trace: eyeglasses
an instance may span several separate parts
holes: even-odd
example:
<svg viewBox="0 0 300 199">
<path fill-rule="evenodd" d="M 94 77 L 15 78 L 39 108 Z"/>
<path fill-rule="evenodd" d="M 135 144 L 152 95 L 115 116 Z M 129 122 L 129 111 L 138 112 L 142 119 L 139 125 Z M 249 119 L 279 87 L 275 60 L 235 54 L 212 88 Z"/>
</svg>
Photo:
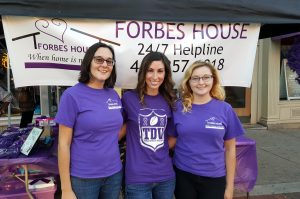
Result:
<svg viewBox="0 0 300 199">
<path fill-rule="evenodd" d="M 105 61 L 107 65 L 108 66 L 113 66 L 115 63 L 115 61 L 111 59 L 108 59 L 106 60 L 100 56 L 94 56 L 93 59 L 96 64 L 102 64 L 100 65 L 104 64 Z"/>
<path fill-rule="evenodd" d="M 197 83 L 200 82 L 201 78 L 203 82 L 209 82 L 213 77 L 213 75 L 205 75 L 201 77 L 195 76 L 196 77 L 191 77 L 190 81 L 193 83 Z"/>
</svg>

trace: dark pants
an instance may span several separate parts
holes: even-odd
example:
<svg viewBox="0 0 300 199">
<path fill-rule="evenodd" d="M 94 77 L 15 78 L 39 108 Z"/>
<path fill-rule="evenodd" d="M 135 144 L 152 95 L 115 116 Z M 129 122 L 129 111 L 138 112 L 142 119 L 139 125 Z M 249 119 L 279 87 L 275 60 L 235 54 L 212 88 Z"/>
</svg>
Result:
<svg viewBox="0 0 300 199">
<path fill-rule="evenodd" d="M 28 126 L 27 125 L 30 123 L 32 123 L 32 121 L 34 112 L 33 110 L 31 111 L 26 111 L 22 112 L 21 117 L 20 128 L 24 128 Z"/>
<path fill-rule="evenodd" d="M 176 199 L 223 199 L 224 197 L 226 182 L 226 177 L 213 178 L 200 176 L 187 172 L 181 170 L 175 167 L 176 176 L 176 180 L 175 195 Z"/>
</svg>

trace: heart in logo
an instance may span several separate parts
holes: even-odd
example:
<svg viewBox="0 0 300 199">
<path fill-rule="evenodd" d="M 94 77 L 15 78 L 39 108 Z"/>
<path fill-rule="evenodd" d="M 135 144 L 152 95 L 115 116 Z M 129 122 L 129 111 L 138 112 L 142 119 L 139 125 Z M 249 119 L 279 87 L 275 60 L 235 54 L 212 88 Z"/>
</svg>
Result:
<svg viewBox="0 0 300 199">
<path fill-rule="evenodd" d="M 50 23 L 47 19 L 40 19 L 35 22 L 35 27 L 40 31 L 63 42 L 64 44 L 64 33 L 65 33 L 67 28 L 67 24 L 64 20 L 57 18 L 53 18 Z"/>
</svg>

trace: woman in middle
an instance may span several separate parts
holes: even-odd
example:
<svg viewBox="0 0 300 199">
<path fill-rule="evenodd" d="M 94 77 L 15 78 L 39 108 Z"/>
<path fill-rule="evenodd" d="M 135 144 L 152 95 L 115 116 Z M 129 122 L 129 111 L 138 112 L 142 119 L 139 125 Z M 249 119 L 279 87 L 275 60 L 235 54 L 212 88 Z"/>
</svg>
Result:
<svg viewBox="0 0 300 199">
<path fill-rule="evenodd" d="M 124 109 L 126 126 L 126 164 L 125 169 L 126 199 L 172 199 L 175 186 L 175 176 L 171 159 L 169 155 L 168 135 L 174 132 L 174 126 L 172 120 L 172 109 L 175 105 L 176 95 L 173 89 L 174 85 L 171 72 L 170 62 L 165 55 L 159 52 L 151 52 L 143 58 L 138 75 L 138 82 L 135 90 L 129 91 L 124 94 L 122 101 Z"/>
</svg>

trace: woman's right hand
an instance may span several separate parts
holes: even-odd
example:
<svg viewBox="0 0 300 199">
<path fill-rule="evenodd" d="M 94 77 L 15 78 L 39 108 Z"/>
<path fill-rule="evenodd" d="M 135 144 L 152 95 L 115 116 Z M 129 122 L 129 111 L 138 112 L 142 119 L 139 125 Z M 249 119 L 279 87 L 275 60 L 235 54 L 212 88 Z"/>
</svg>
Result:
<svg viewBox="0 0 300 199">
<path fill-rule="evenodd" d="M 61 199 L 77 199 L 77 198 L 75 194 L 72 190 L 68 191 L 64 191 L 63 190 Z"/>
<path fill-rule="evenodd" d="M 58 164 L 60 176 L 61 183 L 62 199 L 76 199 L 76 195 L 73 191 L 70 178 L 70 148 L 72 140 L 73 133 L 73 129 L 69 127 L 60 124 L 59 127 L 58 151 Z"/>
</svg>

